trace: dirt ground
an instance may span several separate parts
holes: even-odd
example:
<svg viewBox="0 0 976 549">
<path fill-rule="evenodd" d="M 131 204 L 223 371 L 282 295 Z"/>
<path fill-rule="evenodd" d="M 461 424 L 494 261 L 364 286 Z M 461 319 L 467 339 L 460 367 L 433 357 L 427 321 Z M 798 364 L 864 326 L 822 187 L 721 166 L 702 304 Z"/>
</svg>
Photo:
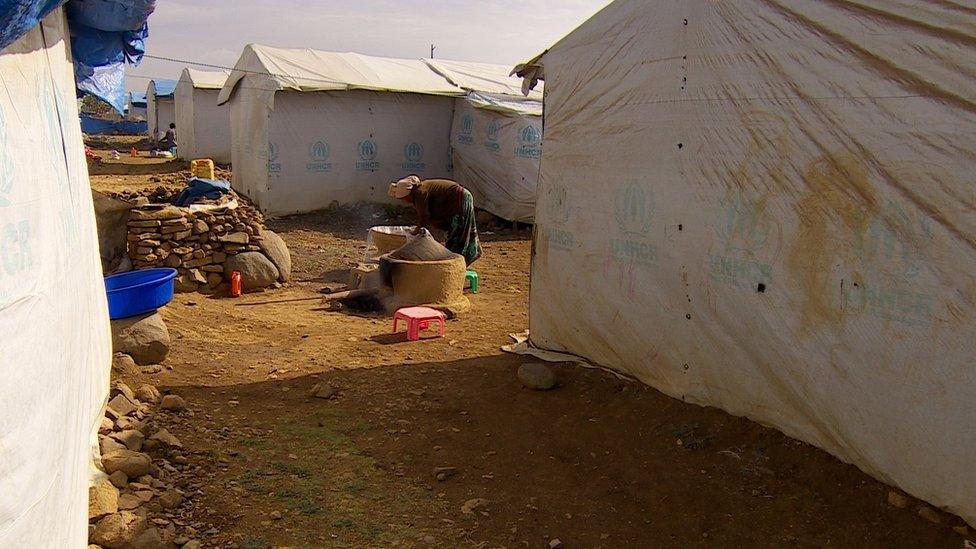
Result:
<svg viewBox="0 0 976 549">
<path fill-rule="evenodd" d="M 671 399 L 646 386 L 574 364 L 555 365 L 559 387 L 546 393 L 522 389 L 514 372 L 525 359 L 500 352 L 512 333 L 528 329 L 530 234 L 484 234 L 485 257 L 475 265 L 481 276 L 482 291 L 471 296 L 473 311 L 449 322 L 446 337 L 410 342 L 390 334 L 390 318 L 330 310 L 317 300 L 266 304 L 260 302 L 316 296 L 327 282 L 345 281 L 347 269 L 362 256 L 367 227 L 388 222 L 385 208 L 332 210 L 268 222 L 287 241 L 294 259 L 294 281 L 281 289 L 238 298 L 183 293 L 162 311 L 174 340 L 164 366 L 125 376 L 129 384 L 148 382 L 187 398 L 191 412 L 166 426 L 191 450 L 184 486 L 191 496 L 186 519 L 213 527 L 204 544 L 216 547 L 546 547 L 556 538 L 566 547 L 962 547 L 961 520 L 941 513 L 939 525 L 918 516 L 922 502 L 909 498 L 905 509 L 888 504 L 890 488 L 820 451 L 744 419 Z M 93 188 L 109 191 L 157 186 L 160 177 L 179 177 L 179 164 L 101 167 L 92 178 Z M 316 383 L 332 392 L 331 398 L 311 398 L 308 393 Z M 443 481 L 434 477 L 437 467 L 454 467 Z"/>
</svg>

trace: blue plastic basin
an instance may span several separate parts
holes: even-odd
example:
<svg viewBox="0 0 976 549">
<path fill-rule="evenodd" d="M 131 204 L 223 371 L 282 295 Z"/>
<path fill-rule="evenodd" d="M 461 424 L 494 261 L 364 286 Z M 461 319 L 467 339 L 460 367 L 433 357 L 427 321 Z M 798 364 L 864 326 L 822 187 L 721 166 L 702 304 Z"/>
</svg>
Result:
<svg viewBox="0 0 976 549">
<path fill-rule="evenodd" d="M 110 318 L 114 320 L 136 316 L 153 311 L 167 304 L 172 300 L 174 292 L 174 280 L 177 275 L 177 270 L 169 268 L 155 268 L 128 272 L 110 276 L 105 278 Z"/>
</svg>

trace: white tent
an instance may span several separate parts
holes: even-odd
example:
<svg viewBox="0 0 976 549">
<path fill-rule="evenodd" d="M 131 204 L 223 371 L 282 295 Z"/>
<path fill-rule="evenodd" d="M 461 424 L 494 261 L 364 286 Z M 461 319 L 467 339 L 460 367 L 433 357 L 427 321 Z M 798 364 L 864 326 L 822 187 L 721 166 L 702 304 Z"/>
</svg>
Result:
<svg viewBox="0 0 976 549">
<path fill-rule="evenodd" d="M 472 192 L 476 206 L 507 220 L 533 223 L 537 196 L 536 187 L 542 150 L 542 103 L 533 99 L 521 100 L 505 96 L 493 96 L 471 91 L 466 97 L 457 99 L 451 137 L 453 159 L 454 179 Z"/>
<path fill-rule="evenodd" d="M 972 189 L 976 154 L 976 43 L 972 18 L 951 3 L 866 1 L 857 3 L 676 0 L 618 0 L 521 70 L 528 78 L 546 78 L 545 153 L 542 159 L 530 298 L 531 343 L 541 348 L 571 353 L 633 375 L 672 396 L 755 419 L 822 448 L 873 475 L 976 522 L 976 397 L 976 200 Z"/>
<path fill-rule="evenodd" d="M 231 71 L 202 71 L 185 68 L 175 89 L 175 113 L 178 137 L 179 156 L 187 159 L 210 158 L 221 163 L 229 163 L 231 159 L 231 147 L 229 107 L 218 105 L 219 92 Z"/>
<path fill-rule="evenodd" d="M 284 214 L 316 210 L 329 206 L 333 202 L 386 201 L 388 182 L 411 172 L 426 177 L 450 176 L 449 138 L 455 97 L 464 93 L 430 70 L 422 61 L 369 57 L 356 54 L 282 49 L 248 44 L 220 94 L 221 103 L 230 102 L 234 187 L 254 200 L 266 214 Z"/>
<path fill-rule="evenodd" d="M 523 97 L 521 80 L 510 75 L 511 67 L 481 63 L 438 60 L 424 60 L 430 68 L 467 93 L 466 97 L 457 99 L 451 137 L 454 179 L 472 192 L 477 206 L 507 220 L 525 222 L 533 222 L 536 199 L 536 186 L 542 149 L 542 86 L 538 86 Z"/>
<path fill-rule="evenodd" d="M 140 93 L 131 92 L 127 94 L 127 99 L 125 108 L 126 114 L 125 119 L 132 121 L 147 121 L 147 105 L 146 96 Z"/>
<path fill-rule="evenodd" d="M 111 339 L 90 190 L 78 113 L 67 26 L 61 9 L 56 10 L 30 31 L 0 53 L 0 189 L 0 379 L 0 536 L 0 547 L 86 547 L 88 537 L 87 499 L 93 448 L 108 391 Z"/>
<path fill-rule="evenodd" d="M 150 136 L 154 139 L 159 139 L 176 119 L 175 112 L 175 102 L 174 97 L 176 82 L 168 80 L 151 80 L 147 89 L 147 118 Z"/>
</svg>

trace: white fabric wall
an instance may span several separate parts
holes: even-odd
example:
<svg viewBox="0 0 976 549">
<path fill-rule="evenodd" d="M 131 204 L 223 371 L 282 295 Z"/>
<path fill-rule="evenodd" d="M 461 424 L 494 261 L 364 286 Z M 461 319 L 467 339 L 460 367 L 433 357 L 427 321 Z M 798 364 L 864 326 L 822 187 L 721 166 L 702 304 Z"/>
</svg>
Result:
<svg viewBox="0 0 976 549">
<path fill-rule="evenodd" d="M 230 109 L 228 105 L 217 106 L 218 89 L 195 89 L 189 81 L 181 80 L 177 86 L 175 96 L 175 110 L 179 151 L 180 156 L 187 159 L 210 158 L 219 163 L 231 163 Z"/>
<path fill-rule="evenodd" d="M 231 121 L 231 147 L 233 170 L 233 178 L 232 185 L 236 191 L 247 196 L 260 206 L 267 203 L 269 160 L 269 126 L 270 102 L 273 98 L 273 92 L 258 91 L 255 87 L 238 89 L 235 99 L 224 105 L 229 106 Z"/>
<path fill-rule="evenodd" d="M 476 206 L 507 220 L 531 223 L 534 219 L 539 163 L 542 153 L 542 117 L 494 111 L 476 107 L 465 98 L 457 99 L 451 135 L 455 180 L 472 192 Z"/>
<path fill-rule="evenodd" d="M 337 92 L 277 92 L 269 119 L 268 176 L 266 199 L 259 199 L 259 206 L 267 213 L 278 215 L 311 211 L 328 207 L 332 202 L 351 203 L 361 201 L 386 202 L 389 182 L 414 172 L 424 178 L 451 176 L 449 148 L 450 131 L 455 98 L 414 94 L 354 90 Z"/>
<path fill-rule="evenodd" d="M 156 113 L 157 128 L 155 134 L 157 139 L 162 137 L 169 128 L 169 125 L 176 122 L 175 105 L 175 100 L 172 98 L 157 98 L 156 103 L 157 108 Z M 177 142 L 179 146 L 180 132 L 180 128 L 177 127 Z"/>
<path fill-rule="evenodd" d="M 147 121 L 149 134 L 152 139 L 158 139 L 157 103 L 155 97 L 155 83 L 150 81 L 147 91 Z"/>
<path fill-rule="evenodd" d="M 0 523 L 0 547 L 46 548 L 86 547 L 88 534 L 87 501 L 93 446 L 108 390 L 111 344 L 105 292 L 101 272 L 91 194 L 79 122 L 66 24 L 59 8 L 34 29 L 0 53 L 0 189 L 0 380 Z"/>
<path fill-rule="evenodd" d="M 569 352 L 634 375 L 670 395 L 769 423 L 917 496 L 976 521 L 976 366 L 976 214 L 973 175 L 976 151 L 975 48 L 971 21 L 946 3 L 866 0 L 858 5 L 800 0 L 714 2 L 703 0 L 617 1 L 553 48 L 543 58 L 546 79 L 545 152 L 541 167 L 530 302 L 531 340 L 539 347 Z"/>
</svg>

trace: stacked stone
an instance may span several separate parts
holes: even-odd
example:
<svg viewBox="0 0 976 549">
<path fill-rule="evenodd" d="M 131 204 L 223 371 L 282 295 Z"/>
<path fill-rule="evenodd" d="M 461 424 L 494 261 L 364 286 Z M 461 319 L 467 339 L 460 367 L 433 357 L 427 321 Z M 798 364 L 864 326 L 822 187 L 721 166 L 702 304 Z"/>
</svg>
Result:
<svg viewBox="0 0 976 549">
<path fill-rule="evenodd" d="M 262 251 L 260 244 L 264 230 L 263 219 L 260 212 L 248 207 L 210 211 L 193 211 L 173 206 L 144 207 L 131 210 L 128 223 L 128 249 L 134 268 L 169 267 L 178 269 L 177 291 L 213 293 L 225 283 L 224 264 L 228 258 L 241 253 Z"/>
<path fill-rule="evenodd" d="M 99 430 L 99 441 L 102 467 L 107 477 L 89 488 L 89 546 L 107 549 L 143 549 L 180 546 L 184 549 L 200 549 L 201 529 L 184 519 L 194 505 L 193 498 L 199 492 L 182 478 L 189 465 L 187 454 L 178 438 L 156 424 L 157 416 L 172 414 L 191 414 L 184 400 L 176 395 L 163 395 L 152 385 L 143 385 L 134 391 L 122 382 L 115 382 Z"/>
</svg>

